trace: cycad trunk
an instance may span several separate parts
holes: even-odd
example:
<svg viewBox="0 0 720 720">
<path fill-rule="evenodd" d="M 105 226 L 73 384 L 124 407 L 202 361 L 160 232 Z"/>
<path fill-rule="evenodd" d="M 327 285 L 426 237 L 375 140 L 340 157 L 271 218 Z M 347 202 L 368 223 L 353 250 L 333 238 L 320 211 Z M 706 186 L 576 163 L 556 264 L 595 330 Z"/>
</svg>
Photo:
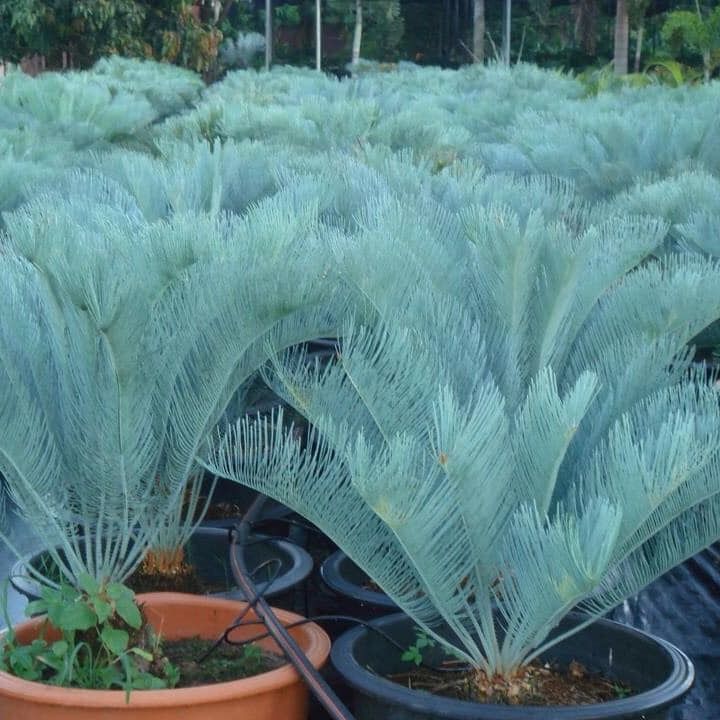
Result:
<svg viewBox="0 0 720 720">
<path fill-rule="evenodd" d="M 185 555 L 184 550 L 181 546 L 180 548 L 164 549 L 152 549 L 148 551 L 142 563 L 142 569 L 146 574 L 153 575 L 175 576 L 181 574 L 183 568 L 185 564 Z"/>
<path fill-rule="evenodd" d="M 484 63 L 484 49 L 485 45 L 484 41 L 485 31 L 485 0 L 474 0 L 473 46 L 474 61 L 477 63 Z"/>
<path fill-rule="evenodd" d="M 356 0 L 355 22 L 352 49 L 352 65 L 356 64 L 360 58 L 360 53 L 362 37 L 363 21 L 363 0 Z"/>
<path fill-rule="evenodd" d="M 614 39 L 614 71 L 616 75 L 626 75 L 628 71 L 629 22 L 628 7 L 628 0 L 617 0 L 616 7 L 615 32 Z"/>
</svg>

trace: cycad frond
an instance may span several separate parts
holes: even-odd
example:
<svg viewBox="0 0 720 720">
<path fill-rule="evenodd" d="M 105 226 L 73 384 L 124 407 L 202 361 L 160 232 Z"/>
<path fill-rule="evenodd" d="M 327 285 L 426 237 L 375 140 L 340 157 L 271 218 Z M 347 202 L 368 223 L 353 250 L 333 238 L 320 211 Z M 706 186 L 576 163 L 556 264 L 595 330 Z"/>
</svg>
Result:
<svg viewBox="0 0 720 720">
<path fill-rule="evenodd" d="M 287 398 L 316 426 L 324 452 L 314 451 L 300 487 L 279 479 L 295 473 L 302 455 L 290 436 L 264 445 L 258 429 L 242 423 L 213 445 L 208 466 L 215 472 L 242 480 L 306 513 L 332 536 L 407 611 L 434 633 L 438 618 L 453 631 L 445 640 L 485 671 L 509 673 L 533 655 L 566 612 L 579 603 L 596 615 L 666 567 L 675 551 L 682 557 L 712 540 L 717 521 L 688 522 L 690 507 L 709 508 L 718 491 L 719 391 L 689 367 L 688 340 L 720 313 L 718 264 L 701 256 L 652 259 L 667 230 L 663 222 L 629 216 L 599 225 L 588 215 L 579 224 L 545 220 L 540 212 L 521 218 L 510 209 L 491 205 L 465 214 L 466 239 L 458 238 L 449 219 L 449 249 L 468 259 L 454 286 L 444 278 L 445 268 L 415 262 L 445 226 L 429 223 L 424 232 L 400 233 L 411 261 L 381 267 L 380 277 L 389 278 L 393 266 L 405 291 L 403 300 L 365 273 L 349 242 L 342 246 L 343 271 L 369 311 L 361 325 L 344 329 L 336 358 L 326 369 L 308 367 L 300 355 L 277 359 L 273 378 Z M 362 534 L 362 544 L 387 543 L 389 530 L 402 553 L 390 560 L 363 552 L 346 510 L 328 508 L 327 496 L 346 503 L 369 535 Z M 414 605 L 405 583 L 414 582 L 423 612 Z M 272 468 L 263 472 L 257 451 Z M 349 496 L 333 496 L 339 484 Z M 376 519 L 365 525 L 370 510 Z"/>
<path fill-rule="evenodd" d="M 92 68 L 89 75 L 107 86 L 113 94 L 120 92 L 128 92 L 147 99 L 160 118 L 170 115 L 191 107 L 199 98 L 204 87 L 201 77 L 192 71 L 167 63 L 161 63 L 145 60 L 126 58 L 114 55 L 98 61 Z"/>
<path fill-rule="evenodd" d="M 235 477 L 238 481 L 271 497 L 284 499 L 308 519 L 324 528 L 329 537 L 340 543 L 352 536 L 355 540 L 348 552 L 361 567 L 376 567 L 378 580 L 414 617 L 431 626 L 439 622 L 438 611 L 422 592 L 418 593 L 418 586 L 422 587 L 422 580 L 409 562 L 392 532 L 364 502 L 352 484 L 344 464 L 336 458 L 335 449 L 328 445 L 312 427 L 306 445 L 312 449 L 310 453 L 303 452 L 292 433 L 282 431 L 282 413 L 269 420 L 245 418 L 211 438 L 214 452 L 207 465 L 227 477 Z"/>
<path fill-rule="evenodd" d="M 77 150 L 94 144 L 126 137 L 146 127 L 156 119 L 157 113 L 144 97 L 124 89 L 113 93 L 107 84 L 87 73 L 74 72 L 65 74 L 46 73 L 34 78 L 16 72 L 5 78 L 0 88 L 0 114 L 14 114 L 15 118 L 12 125 L 29 129 L 36 135 L 36 141 L 40 137 L 52 140 L 66 136 Z"/>
<path fill-rule="evenodd" d="M 237 389 L 273 355 L 294 344 L 336 332 L 343 309 L 342 290 L 323 255 L 324 244 L 316 213 L 268 198 L 241 218 L 181 214 L 149 224 L 139 211 L 135 198 L 116 182 L 94 172 L 78 171 L 72 177 L 87 190 L 86 198 L 64 198 L 61 191 L 47 193 L 5 217 L 8 230 L 3 243 L 7 259 L 3 266 L 0 369 L 6 389 L 2 397 L 1 465 L 12 498 L 33 526 L 49 527 L 47 540 L 61 545 L 49 551 L 64 574 L 74 582 L 85 571 L 104 581 L 127 577 L 156 539 L 174 537 L 180 545 L 192 524 L 178 522 L 176 512 L 208 435 Z M 337 288 L 338 298 L 324 292 L 325 281 Z"/>
</svg>

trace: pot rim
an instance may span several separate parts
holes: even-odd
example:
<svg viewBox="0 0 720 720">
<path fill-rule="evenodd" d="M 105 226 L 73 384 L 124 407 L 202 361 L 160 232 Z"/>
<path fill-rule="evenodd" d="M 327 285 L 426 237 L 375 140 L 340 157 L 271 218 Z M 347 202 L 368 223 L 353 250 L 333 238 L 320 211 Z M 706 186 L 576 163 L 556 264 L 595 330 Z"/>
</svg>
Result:
<svg viewBox="0 0 720 720">
<path fill-rule="evenodd" d="M 595 720 L 634 717 L 639 713 L 656 711 L 668 706 L 690 689 L 694 680 L 694 667 L 687 655 L 669 642 L 645 632 L 601 617 L 596 622 L 656 644 L 656 651 L 666 654 L 672 665 L 672 670 L 666 679 L 654 688 L 629 697 L 595 704 L 567 706 L 539 706 L 523 705 L 513 706 L 479 703 L 437 696 L 422 690 L 411 690 L 374 673 L 359 664 L 354 655 L 355 643 L 370 630 L 362 626 L 351 629 L 334 641 L 331 652 L 331 660 L 334 667 L 353 688 L 372 697 L 429 714 L 436 713 L 443 717 L 467 720 L 525 720 L 530 717 L 539 720 Z M 369 624 L 383 629 L 403 618 L 414 622 L 402 612 L 381 618 Z"/>
<path fill-rule="evenodd" d="M 232 681 L 186 688 L 150 690 L 132 690 L 127 703 L 125 690 L 93 690 L 77 688 L 64 688 L 22 679 L 0 670 L 0 695 L 30 699 L 36 704 L 98 708 L 180 708 L 195 704 L 201 699 L 209 704 L 242 696 L 246 697 L 279 690 L 300 681 L 300 677 L 291 664 L 287 663 L 281 667 L 247 678 Z M 149 593 L 137 595 L 137 600 L 149 608 L 187 606 L 188 617 L 197 612 L 219 610 L 229 610 L 239 615 L 247 603 L 239 601 L 180 593 Z M 323 629 L 314 623 L 310 622 L 297 628 L 303 640 L 301 647 L 312 664 L 317 668 L 322 666 L 330 652 L 330 639 Z M 286 625 L 305 618 L 289 611 L 272 608 L 276 615 Z M 45 620 L 43 615 L 15 625 L 15 629 L 38 625 Z M 208 701 L 207 694 L 210 688 L 213 697 Z"/>
<path fill-rule="evenodd" d="M 346 578 L 342 570 L 342 565 L 346 562 L 352 562 L 351 558 L 342 550 L 337 550 L 325 559 L 320 568 L 320 574 L 323 581 L 334 591 L 342 595 L 366 604 L 378 605 L 384 608 L 399 609 L 397 605 L 387 594 L 364 588 Z"/>
<path fill-rule="evenodd" d="M 272 598 L 290 590 L 307 579 L 313 569 L 313 559 L 306 550 L 293 542 L 260 533 L 252 533 L 250 538 L 261 539 L 268 544 L 274 546 L 290 558 L 291 566 L 287 572 L 279 575 L 272 583 L 267 591 L 268 581 L 256 582 L 257 591 L 267 598 Z M 192 535 L 212 537 L 227 535 L 229 531 L 229 527 L 219 527 L 207 526 L 200 524 Z M 243 601 L 245 599 L 243 593 L 237 586 L 228 590 L 210 594 L 211 596 Z"/>
<path fill-rule="evenodd" d="M 257 587 L 265 597 L 272 598 L 289 590 L 306 579 L 313 570 L 313 559 L 305 549 L 287 540 L 261 534 L 252 534 L 251 537 L 266 539 L 268 544 L 273 545 L 290 558 L 291 566 L 286 573 L 281 574 L 274 580 L 268 592 L 263 592 L 267 582 L 257 583 Z M 10 583 L 16 591 L 29 598 L 40 598 L 41 585 L 26 570 L 27 565 L 47 550 L 45 546 L 13 562 L 8 576 Z M 201 524 L 193 532 L 193 536 L 215 537 L 228 534 L 230 526 L 219 527 Z M 208 594 L 209 596 L 234 600 L 244 600 L 241 590 L 235 586 L 226 590 Z"/>
</svg>

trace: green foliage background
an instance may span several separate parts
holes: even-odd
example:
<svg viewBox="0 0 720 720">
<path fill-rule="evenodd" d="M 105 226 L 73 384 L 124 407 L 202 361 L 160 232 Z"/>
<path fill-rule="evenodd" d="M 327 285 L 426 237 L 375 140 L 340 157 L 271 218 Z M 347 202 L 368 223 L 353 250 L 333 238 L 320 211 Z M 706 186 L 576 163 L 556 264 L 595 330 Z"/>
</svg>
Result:
<svg viewBox="0 0 720 720">
<path fill-rule="evenodd" d="M 46 57 L 47 68 L 87 68 L 104 55 L 115 54 L 167 61 L 216 77 L 218 48 L 224 37 L 234 39 L 239 32 L 264 32 L 264 3 L 259 0 L 236 0 L 219 5 L 217 19 L 211 3 L 171 0 L 0 0 L 0 58 L 13 62 L 35 54 Z M 363 7 L 362 58 L 387 62 L 401 60 L 455 67 L 472 61 L 473 29 L 473 0 L 366 0 Z M 602 67 L 612 60 L 615 3 L 609 0 L 512 0 L 511 61 L 521 60 L 570 71 Z M 716 73 L 720 56 L 720 10 L 715 2 L 687 0 L 632 0 L 629 4 L 631 68 L 638 50 L 638 71 L 652 66 L 654 72 L 673 82 L 697 78 L 696 70 L 707 77 Z M 273 0 L 274 57 L 277 64 L 313 64 L 315 0 Z M 325 69 L 342 70 L 348 61 L 355 19 L 355 0 L 322 0 Z M 502 42 L 502 2 L 485 2 L 486 59 L 495 59 Z"/>
<path fill-rule="evenodd" d="M 101 57 L 112 54 L 165 60 L 199 71 L 208 69 L 216 57 L 221 34 L 217 29 L 206 26 L 193 16 L 188 0 L 158 0 L 148 1 L 124 0 L 0 0 L 0 54 L 5 60 L 16 61 L 33 54 L 45 55 L 49 68 L 69 66 L 80 68 L 87 67 Z"/>
</svg>

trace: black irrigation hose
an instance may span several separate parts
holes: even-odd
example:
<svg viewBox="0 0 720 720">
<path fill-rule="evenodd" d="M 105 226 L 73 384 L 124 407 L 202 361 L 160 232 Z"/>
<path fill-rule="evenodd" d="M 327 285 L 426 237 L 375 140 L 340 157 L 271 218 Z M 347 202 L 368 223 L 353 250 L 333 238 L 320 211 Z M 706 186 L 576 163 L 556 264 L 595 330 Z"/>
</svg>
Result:
<svg viewBox="0 0 720 720">
<path fill-rule="evenodd" d="M 244 564 L 243 554 L 237 552 L 238 544 L 249 535 L 249 522 L 244 519 L 237 531 L 237 537 L 230 547 L 230 561 L 234 579 L 247 598 L 248 608 L 253 607 L 259 620 L 265 624 L 269 633 L 280 647 L 320 703 L 334 720 L 355 720 L 354 717 L 323 678 L 275 615 L 267 602 L 257 591 Z"/>
<path fill-rule="evenodd" d="M 220 636 L 204 654 L 198 658 L 197 662 L 200 663 L 206 660 L 223 642 L 227 642 L 228 631 L 233 630 L 242 625 L 256 624 L 258 621 L 251 621 L 244 624 L 243 620 L 250 610 L 254 608 L 254 603 L 248 603 L 247 607 L 235 619 L 231 625 Z M 270 588 L 279 575 L 281 568 L 281 562 L 277 559 L 271 559 L 265 561 L 258 566 L 250 573 L 250 577 L 254 577 L 260 570 L 267 566 L 275 565 L 277 569 L 274 575 L 270 577 L 264 590 L 266 593 Z M 241 643 L 235 643 L 237 646 Z M 231 554 L 232 552 L 232 544 L 231 546 Z"/>
<path fill-rule="evenodd" d="M 320 615 L 298 621 L 284 626 L 277 618 L 262 593 L 258 592 L 253 580 L 259 571 L 267 567 L 275 566 L 275 571 L 262 592 L 267 592 L 279 575 L 281 566 L 278 560 L 266 560 L 249 573 L 241 553 L 236 549 L 265 540 L 249 541 L 251 529 L 267 498 L 260 494 L 253 502 L 240 523 L 228 531 L 230 563 L 235 581 L 246 597 L 248 605 L 197 662 L 202 662 L 224 642 L 234 646 L 240 646 L 269 637 L 273 638 L 323 707 L 334 720 L 355 720 L 353 715 L 330 687 L 291 636 L 287 630 L 315 621 L 349 622 L 364 626 L 379 635 L 400 652 L 404 652 L 405 648 L 387 634 L 370 623 L 351 616 L 337 615 Z M 241 641 L 232 641 L 229 636 L 238 626 L 265 625 L 267 631 Z M 437 672 L 463 672 L 468 666 L 450 668 L 434 667 L 420 663 Z M 252 608 L 259 620 L 242 622 Z M 297 522 L 289 524 L 302 524 Z"/>
<path fill-rule="evenodd" d="M 228 528 L 228 542 L 232 545 L 241 544 L 245 546 L 267 542 L 269 538 L 257 538 L 249 541 L 249 532 L 245 532 L 245 541 L 241 543 L 235 538 L 249 525 L 254 529 L 259 525 L 272 522 L 283 522 L 323 534 L 317 527 L 309 523 L 289 518 L 268 518 L 249 522 L 247 518 L 258 515 L 268 497 L 259 493 L 236 528 Z M 400 652 L 404 652 L 408 649 L 401 645 L 390 636 L 370 623 L 353 616 L 337 615 L 317 615 L 283 626 L 289 629 L 311 622 L 321 621 L 330 622 L 347 622 L 362 626 L 378 635 Z M 202 662 L 224 642 L 234 646 L 241 646 L 272 636 L 269 631 L 241 641 L 234 641 L 229 638 L 231 632 L 243 625 L 265 624 L 262 620 L 242 622 L 254 603 L 249 603 L 247 608 L 226 629 L 218 639 L 197 661 Z M 269 580 L 267 585 L 259 595 L 265 595 L 281 572 L 280 562 L 276 559 L 270 559 L 257 566 L 250 574 L 251 578 L 255 577 L 262 568 L 277 563 L 277 572 Z M 443 673 L 465 672 L 471 669 L 469 665 L 463 664 L 452 667 L 434 666 L 421 661 L 420 666 L 434 672 Z M 232 556 L 232 546 L 230 550 Z"/>
<path fill-rule="evenodd" d="M 389 635 L 375 626 L 370 622 L 359 619 L 352 616 L 336 615 L 317 615 L 283 626 L 288 630 L 311 622 L 324 621 L 350 622 L 364 627 L 382 638 L 400 652 L 405 652 L 407 648 L 399 643 Z M 225 642 L 233 646 L 240 646 L 261 640 L 271 635 L 268 631 L 242 640 L 231 640 L 228 635 L 239 626 L 263 625 L 263 621 L 250 621 L 245 623 L 236 623 L 226 629 L 224 637 Z M 436 666 L 421 662 L 419 666 L 438 673 L 450 673 L 467 672 L 472 668 L 467 664 L 463 663 L 452 667 Z"/>
</svg>

